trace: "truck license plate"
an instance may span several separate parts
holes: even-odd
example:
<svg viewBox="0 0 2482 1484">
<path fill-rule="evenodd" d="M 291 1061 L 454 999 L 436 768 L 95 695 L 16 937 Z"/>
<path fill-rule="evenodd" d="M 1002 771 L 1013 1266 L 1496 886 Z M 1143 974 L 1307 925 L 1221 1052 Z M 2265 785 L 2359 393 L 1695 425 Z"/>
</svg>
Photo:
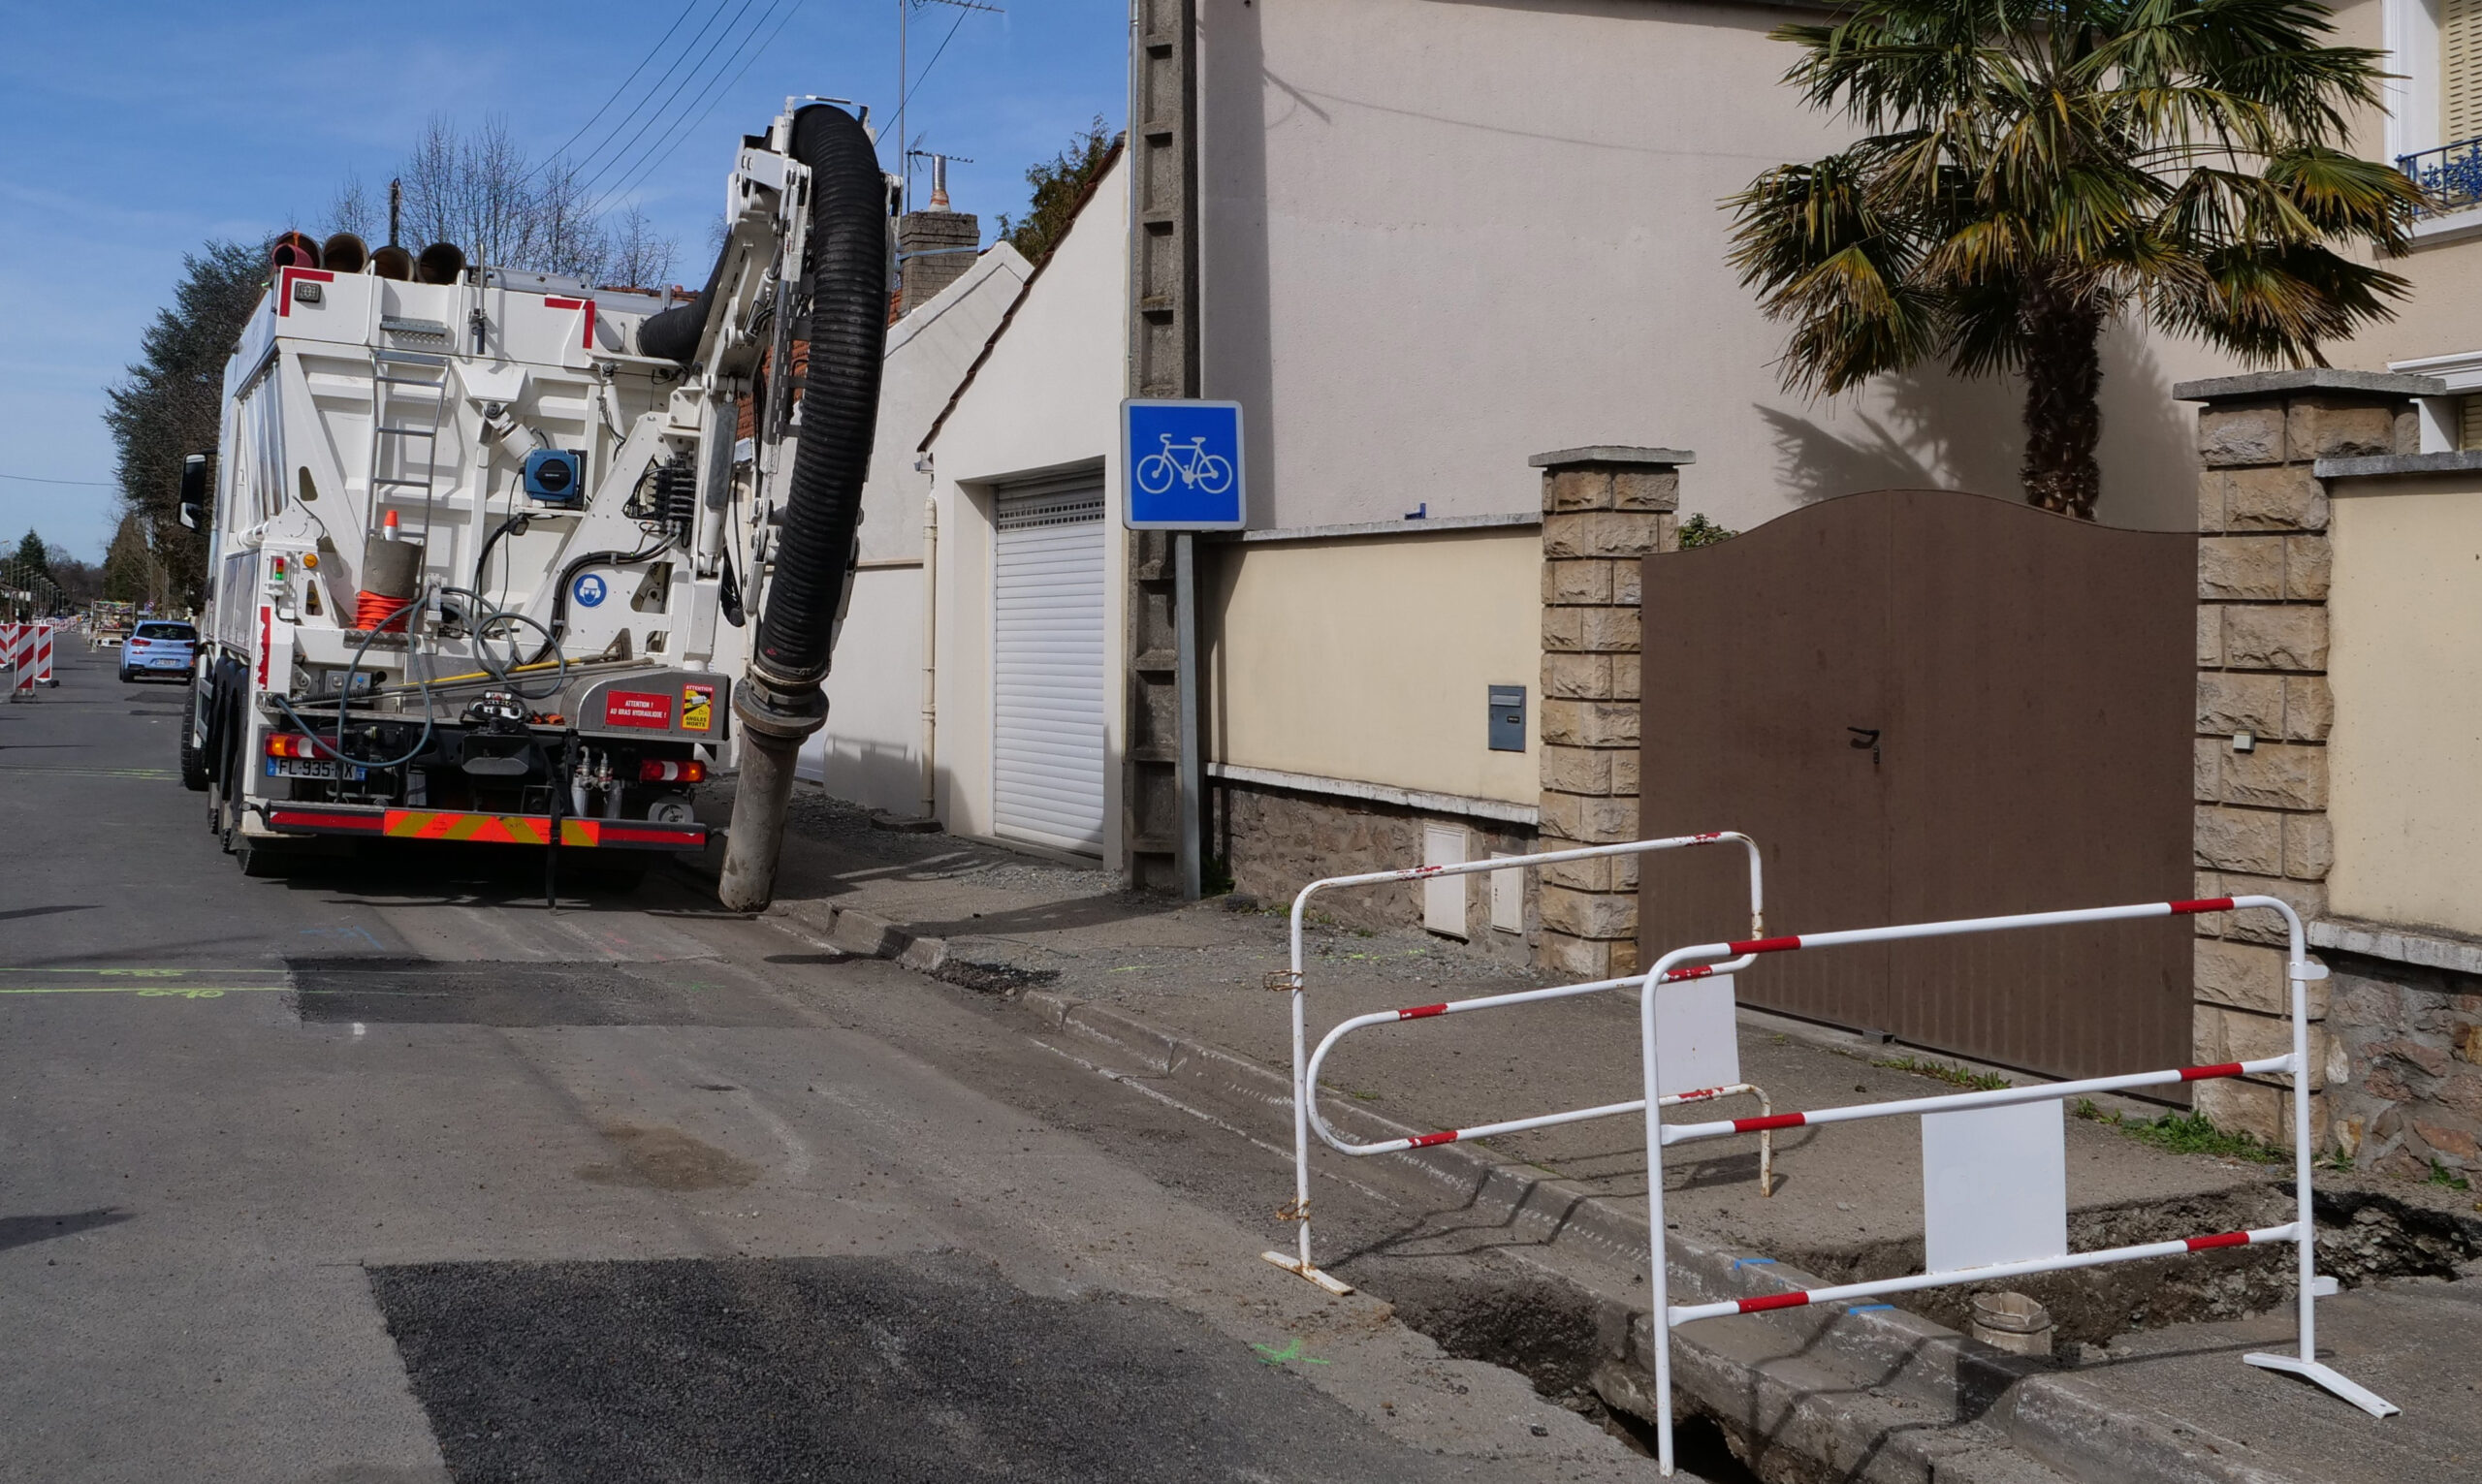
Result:
<svg viewBox="0 0 2482 1484">
<path fill-rule="evenodd" d="M 267 776 L 334 780 L 340 776 L 349 781 L 361 781 L 366 777 L 368 771 L 361 767 L 345 766 L 329 759 L 267 759 Z"/>
</svg>

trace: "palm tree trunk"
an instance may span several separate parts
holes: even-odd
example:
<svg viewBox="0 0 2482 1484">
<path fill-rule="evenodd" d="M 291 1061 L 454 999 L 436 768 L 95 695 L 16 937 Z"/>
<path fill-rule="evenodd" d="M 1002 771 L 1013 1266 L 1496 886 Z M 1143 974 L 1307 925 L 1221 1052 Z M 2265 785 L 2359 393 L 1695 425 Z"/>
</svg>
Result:
<svg viewBox="0 0 2482 1484">
<path fill-rule="evenodd" d="M 2027 441 L 2021 470 L 2027 501 L 2039 508 L 2092 521 L 2099 489 L 2099 468 L 2094 456 L 2101 428 L 2099 342 L 2105 316 L 2090 301 L 2057 289 L 2038 288 L 2028 292 L 2021 310 L 2026 335 L 2023 424 Z"/>
</svg>

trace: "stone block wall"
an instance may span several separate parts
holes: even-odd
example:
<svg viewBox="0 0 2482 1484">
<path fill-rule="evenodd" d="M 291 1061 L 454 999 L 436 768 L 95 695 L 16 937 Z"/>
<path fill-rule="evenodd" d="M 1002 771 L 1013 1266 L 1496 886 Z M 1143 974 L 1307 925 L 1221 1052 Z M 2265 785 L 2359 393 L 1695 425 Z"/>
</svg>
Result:
<svg viewBox="0 0 2482 1484">
<path fill-rule="evenodd" d="M 2336 1106 L 2335 1143 L 2361 1165 L 2417 1179 L 2437 1168 L 2482 1176 L 2482 945 L 2458 945 L 2463 968 L 2408 964 L 2387 934 L 2330 925 L 2327 939 L 2396 951 L 2394 958 L 2329 949 L 2322 955 L 2333 966 L 2330 1021 L 2340 1064 L 2331 1082 Z"/>
<path fill-rule="evenodd" d="M 1313 795 L 1305 792 L 1223 779 L 1210 790 L 1220 806 L 1210 834 L 1225 854 L 1235 891 L 1257 896 L 1267 908 L 1288 907 L 1302 885 L 1324 876 L 1397 868 L 1423 859 L 1425 825 L 1442 822 L 1466 829 L 1468 860 L 1495 854 L 1530 854 L 1537 848 L 1534 830 L 1518 823 L 1455 817 L 1387 803 Z M 1353 926 L 1384 929 L 1423 928 L 1424 883 L 1414 882 L 1324 892 L 1312 900 L 1317 913 Z M 1489 928 L 1489 873 L 1465 876 L 1467 944 L 1490 957 L 1520 964 L 1528 962 L 1527 934 L 1508 934 Z M 1525 918 L 1530 932 L 1539 913 L 1538 883 L 1521 873 L 1527 892 Z"/>
<path fill-rule="evenodd" d="M 1683 451 L 1608 446 L 1540 455 L 1531 463 L 1543 471 L 1543 665 L 1540 708 L 1541 775 L 1538 850 L 1546 851 L 1637 838 L 1639 823 L 1641 558 L 1677 548 L 1678 470 L 1695 457 Z M 1583 979 L 1624 974 L 1637 966 L 1637 865 L 1634 859 L 1606 859 L 1543 868 L 1537 890 L 1535 963 L 1548 972 Z"/>
<path fill-rule="evenodd" d="M 2308 922 L 2322 917 L 2332 858 L 2326 743 L 2335 717 L 2328 679 L 2329 500 L 2315 460 L 2410 453 L 2417 443 L 2412 378 L 2321 370 L 2235 377 L 2182 386 L 2178 395 L 2199 402 L 2199 585 L 2193 843 L 2199 897 L 2261 894 L 2282 898 Z M 2283 925 L 2259 912 L 2198 916 L 2194 960 L 2194 1058 L 2203 1064 L 2278 1055 L 2290 1049 Z M 2197 1085 L 2197 1107 L 2221 1125 L 2290 1146 L 2289 1079 L 2214 1081 Z M 2330 987 L 2312 984 L 2312 1091 L 2349 1076 L 2345 1051 L 2328 1035 Z M 2314 1137 L 2334 1142 L 2324 1096 L 2312 1102 Z"/>
</svg>

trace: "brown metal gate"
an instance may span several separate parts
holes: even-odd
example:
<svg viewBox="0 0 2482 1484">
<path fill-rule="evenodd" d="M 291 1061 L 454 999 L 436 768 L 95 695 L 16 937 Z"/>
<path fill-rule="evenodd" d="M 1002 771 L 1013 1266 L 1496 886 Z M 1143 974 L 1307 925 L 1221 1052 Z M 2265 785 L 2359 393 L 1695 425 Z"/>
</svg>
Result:
<svg viewBox="0 0 2482 1484">
<path fill-rule="evenodd" d="M 1895 490 L 1847 496 L 1808 507 L 1720 545 L 1645 560 L 1642 819 L 1648 836 L 1734 828 L 1756 837 L 1765 854 L 1769 931 L 1789 932 L 2190 896 L 2195 537 L 2098 527 L 2006 501 L 1952 491 Z M 2036 1072 L 2081 1076 L 2185 1061 L 2190 1046 L 2190 925 L 2179 919 L 1835 950 L 1761 961 L 1737 986 L 1742 1001 Z M 1639 914 L 1642 962 L 1681 944 L 1744 934 L 1742 885 L 1694 853 L 1644 858 Z"/>
</svg>

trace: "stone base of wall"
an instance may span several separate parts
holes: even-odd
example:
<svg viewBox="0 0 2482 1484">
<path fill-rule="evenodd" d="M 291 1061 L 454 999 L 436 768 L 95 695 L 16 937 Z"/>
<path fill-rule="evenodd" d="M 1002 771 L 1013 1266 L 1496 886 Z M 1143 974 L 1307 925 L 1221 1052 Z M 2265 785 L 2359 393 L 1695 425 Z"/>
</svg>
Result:
<svg viewBox="0 0 2482 1484">
<path fill-rule="evenodd" d="M 1324 877 L 1403 868 L 1422 864 L 1424 825 L 1438 822 L 1467 830 L 1467 859 L 1482 859 L 1495 852 L 1525 854 L 1537 849 L 1535 832 L 1526 826 L 1428 812 L 1396 805 L 1334 798 L 1227 779 L 1216 781 L 1210 790 L 1214 845 L 1225 855 L 1235 891 L 1252 894 L 1271 905 L 1288 904 L 1306 883 Z M 1342 922 L 1371 929 L 1423 928 L 1423 883 L 1405 883 L 1324 892 L 1313 901 L 1316 911 Z M 1466 946 L 1494 959 L 1521 965 L 1529 961 L 1529 943 L 1537 934 L 1537 883 L 1527 881 L 1524 933 L 1504 932 L 1490 927 L 1489 874 L 1466 876 Z"/>
<path fill-rule="evenodd" d="M 2398 1175 L 2425 1177 L 2434 1165 L 2465 1174 L 2482 1174 L 2482 977 L 2322 948 L 2319 957 L 2331 966 L 2329 1030 L 2349 1061 L 2350 1077 L 2331 1077 L 2329 1097 L 2336 1143 L 2357 1165 Z"/>
</svg>

